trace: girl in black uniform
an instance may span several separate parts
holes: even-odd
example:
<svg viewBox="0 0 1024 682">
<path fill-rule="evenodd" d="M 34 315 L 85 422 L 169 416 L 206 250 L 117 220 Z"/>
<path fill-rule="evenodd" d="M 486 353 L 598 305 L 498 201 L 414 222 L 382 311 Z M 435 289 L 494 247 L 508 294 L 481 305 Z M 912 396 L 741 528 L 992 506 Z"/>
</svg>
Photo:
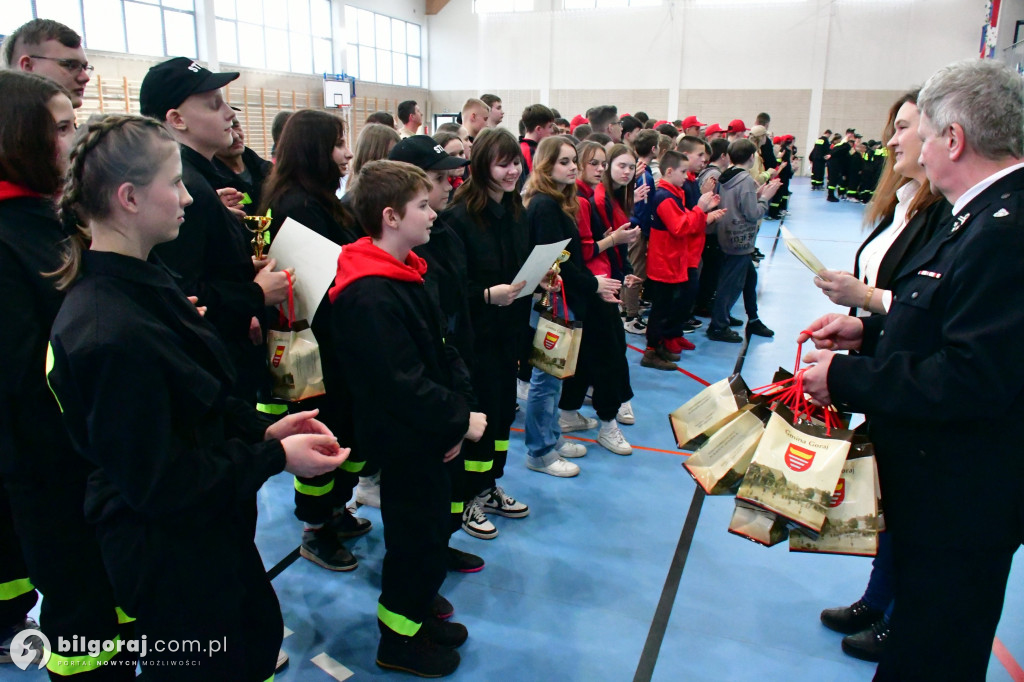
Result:
<svg viewBox="0 0 1024 682">
<path fill-rule="evenodd" d="M 529 508 L 506 493 L 496 482 L 502 477 L 507 457 L 510 430 L 515 415 L 517 366 L 530 313 L 530 297 L 515 298 L 526 284 L 512 281 L 527 258 L 530 246 L 529 228 L 517 186 L 522 170 L 522 157 L 518 141 L 505 129 L 485 129 L 475 141 L 469 180 L 455 192 L 453 207 L 443 216 L 465 245 L 468 267 L 470 316 L 475 330 L 474 351 L 470 371 L 479 409 L 487 415 L 487 430 L 478 443 L 467 443 L 463 450 L 466 481 L 463 530 L 483 540 L 497 537 L 497 529 L 486 517 L 487 512 L 511 518 L 520 518 L 529 515 Z"/>
<path fill-rule="evenodd" d="M 48 79 L 11 70 L 0 73 L 0 194 L 0 281 L 7 303 L 5 323 L 18 340 L 7 347 L 0 387 L 0 478 L 7 492 L 0 490 L 0 498 L 10 497 L 11 516 L 0 520 L 0 592 L 13 597 L 0 602 L 19 612 L 21 621 L 35 602 L 34 585 L 47 595 L 41 606 L 41 629 L 55 647 L 59 637 L 71 642 L 74 636 L 107 642 L 130 635 L 130 627 L 121 627 L 115 601 L 92 527 L 87 524 L 82 509 L 90 465 L 74 451 L 42 372 L 49 333 L 64 296 L 46 274 L 60 268 L 63 236 L 53 200 L 59 192 L 74 134 L 74 114 L 68 92 Z M 54 649 L 47 664 L 52 680 L 74 673 L 81 680 L 134 679 L 135 665 L 127 651 L 114 658 L 114 651 L 95 657 L 62 654 Z M 22 566 L 14 530 L 20 538 L 25 561 Z"/>
<path fill-rule="evenodd" d="M 339 245 L 349 244 L 363 236 L 349 207 L 336 197 L 336 189 L 351 156 L 347 146 L 344 122 L 338 117 L 323 111 L 308 109 L 294 113 L 289 119 L 279 141 L 275 166 L 264 189 L 264 204 L 258 211 L 264 216 L 269 208 L 273 219 L 269 228 L 272 239 L 288 217 Z M 342 543 L 346 539 L 362 535 L 372 529 L 370 520 L 356 517 L 345 507 L 367 463 L 363 452 L 356 449 L 339 469 L 313 478 L 295 478 L 295 516 L 304 523 L 300 555 L 330 571 L 349 571 L 358 567 L 358 560 Z M 326 394 L 303 401 L 303 409 L 319 408 L 319 417 L 343 443 L 353 442 L 352 399 L 331 353 L 321 352 Z M 325 311 L 329 306 L 322 303 L 310 324 L 322 350 L 331 347 L 330 328 Z"/>
<path fill-rule="evenodd" d="M 188 679 L 263 681 L 273 676 L 283 629 L 279 605 L 253 541 L 256 514 L 255 495 L 265 480 L 283 469 L 307 477 L 335 469 L 348 456 L 330 432 L 307 411 L 274 422 L 231 394 L 236 372 L 225 344 L 157 261 L 148 259 L 154 245 L 174 239 L 190 198 L 181 181 L 182 167 L 177 147 L 160 124 L 137 116 L 111 116 L 89 124 L 71 152 L 69 178 L 61 204 L 65 220 L 86 225 L 71 241 L 60 283 L 70 286 L 51 333 L 47 375 L 75 448 L 96 467 L 90 474 L 84 502 L 86 518 L 96 526 L 103 558 L 118 603 L 137 620 L 136 631 L 154 645 L 140 659 L 149 679 L 181 679 L 180 666 L 189 666 Z M 199 640 L 201 651 L 180 644 L 181 640 Z M 91 235 L 90 251 L 82 252 L 86 233 Z"/>
</svg>

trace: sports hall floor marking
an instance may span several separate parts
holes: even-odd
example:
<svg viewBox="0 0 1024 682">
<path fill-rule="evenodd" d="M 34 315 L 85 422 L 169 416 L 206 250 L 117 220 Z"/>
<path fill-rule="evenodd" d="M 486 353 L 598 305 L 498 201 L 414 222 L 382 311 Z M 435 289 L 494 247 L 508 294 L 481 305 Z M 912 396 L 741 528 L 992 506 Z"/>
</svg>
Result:
<svg viewBox="0 0 1024 682">
<path fill-rule="evenodd" d="M 339 682 L 343 682 L 354 676 L 354 672 L 325 653 L 321 653 L 309 660 L 315 665 L 335 679 Z"/>
<path fill-rule="evenodd" d="M 993 644 L 993 653 L 1007 671 L 1014 682 L 1024 682 L 1024 670 L 997 636 Z"/>
</svg>

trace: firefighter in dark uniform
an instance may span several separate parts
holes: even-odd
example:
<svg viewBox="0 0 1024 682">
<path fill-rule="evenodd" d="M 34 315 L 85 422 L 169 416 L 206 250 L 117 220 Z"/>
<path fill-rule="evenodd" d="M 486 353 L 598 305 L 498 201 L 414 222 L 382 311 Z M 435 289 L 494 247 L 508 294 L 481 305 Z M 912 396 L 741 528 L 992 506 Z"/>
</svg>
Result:
<svg viewBox="0 0 1024 682">
<path fill-rule="evenodd" d="M 136 619 L 136 631 L 150 643 L 199 640 L 205 647 L 152 647 L 140 657 L 147 679 L 181 679 L 180 666 L 189 666 L 188 680 L 264 682 L 274 675 L 283 628 L 280 609 L 255 544 L 256 494 L 266 479 L 284 469 L 309 475 L 338 467 L 348 453 L 308 411 L 274 422 L 231 394 L 236 368 L 225 345 L 164 267 L 149 256 L 155 242 L 174 238 L 189 197 L 183 186 L 177 146 L 157 122 L 139 117 L 118 115 L 90 123 L 71 153 L 71 167 L 62 206 L 65 217 L 91 230 L 91 250 L 82 252 L 86 232 L 77 233 L 62 276 L 71 283 L 52 329 L 47 358 L 47 376 L 75 449 L 95 467 L 89 476 L 84 503 L 86 520 L 95 525 L 105 567 L 119 604 Z"/>
<path fill-rule="evenodd" d="M 844 184 L 846 171 L 849 160 L 849 145 L 837 135 L 833 137 L 827 160 L 827 187 L 828 191 L 827 202 L 838 202 L 845 192 Z"/>
<path fill-rule="evenodd" d="M 51 679 L 118 680 L 134 679 L 134 659 L 127 651 L 104 653 L 97 657 L 56 651 L 57 638 L 110 641 L 131 636 L 130 618 L 118 609 L 101 557 L 93 528 L 86 523 L 83 508 L 87 476 L 92 467 L 74 451 L 43 372 L 50 330 L 65 295 L 56 289 L 54 279 L 43 275 L 59 269 L 65 236 L 56 215 L 53 196 L 59 192 L 70 139 L 74 134 L 74 116 L 67 91 L 40 76 L 0 70 L 0 148 L 5 150 L 0 173 L 0 281 L 6 300 L 5 326 L 13 340 L 6 346 L 0 393 L 0 501 L 0 628 L 22 624 L 37 598 L 35 587 L 45 594 L 41 607 L 41 628 L 54 647 L 47 665 Z M 37 138 L 30 157 L 17 157 L 16 135 Z M 64 104 L 66 120 L 56 120 L 46 104 L 52 100 Z"/>
<path fill-rule="evenodd" d="M 830 130 L 826 130 L 821 137 L 816 140 L 813 148 L 808 157 L 812 165 L 811 184 L 811 190 L 823 190 L 826 164 L 826 157 L 828 156 L 830 147 L 829 139 L 832 134 Z"/>
</svg>

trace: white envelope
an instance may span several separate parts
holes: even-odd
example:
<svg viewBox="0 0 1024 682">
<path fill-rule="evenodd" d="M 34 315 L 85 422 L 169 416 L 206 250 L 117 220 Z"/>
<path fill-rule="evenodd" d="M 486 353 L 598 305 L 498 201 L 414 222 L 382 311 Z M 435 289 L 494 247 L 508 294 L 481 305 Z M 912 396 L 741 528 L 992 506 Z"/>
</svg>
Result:
<svg viewBox="0 0 1024 682">
<path fill-rule="evenodd" d="M 294 268 L 295 278 L 294 295 L 296 320 L 306 320 L 311 323 L 314 315 L 325 294 L 335 279 L 338 260 L 342 247 L 291 218 L 287 218 L 272 241 L 269 256 L 277 260 L 277 269 Z"/>
<path fill-rule="evenodd" d="M 550 269 L 570 240 L 566 239 L 560 242 L 535 246 L 528 258 L 510 284 L 526 281 L 526 285 L 516 298 L 532 295 L 546 274 Z"/>
</svg>

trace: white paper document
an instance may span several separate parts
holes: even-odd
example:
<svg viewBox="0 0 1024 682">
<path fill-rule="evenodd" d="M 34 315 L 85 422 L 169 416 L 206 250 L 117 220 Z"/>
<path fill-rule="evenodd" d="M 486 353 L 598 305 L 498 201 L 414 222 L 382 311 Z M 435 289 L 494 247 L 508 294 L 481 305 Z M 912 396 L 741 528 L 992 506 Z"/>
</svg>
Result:
<svg viewBox="0 0 1024 682">
<path fill-rule="evenodd" d="M 277 261 L 276 270 L 294 269 L 294 285 L 295 319 L 311 322 L 314 315 L 325 294 L 335 279 L 337 263 L 342 247 L 291 218 L 287 218 L 272 241 L 269 256 Z"/>
<path fill-rule="evenodd" d="M 565 247 L 571 240 L 567 239 L 560 242 L 535 246 L 528 258 L 510 284 L 526 281 L 526 285 L 516 298 L 532 295 L 546 274 L 552 267 Z"/>
<path fill-rule="evenodd" d="M 820 274 L 826 268 L 810 249 L 791 233 L 784 225 L 781 230 L 784 241 L 787 248 L 790 252 L 816 275 Z"/>
</svg>

